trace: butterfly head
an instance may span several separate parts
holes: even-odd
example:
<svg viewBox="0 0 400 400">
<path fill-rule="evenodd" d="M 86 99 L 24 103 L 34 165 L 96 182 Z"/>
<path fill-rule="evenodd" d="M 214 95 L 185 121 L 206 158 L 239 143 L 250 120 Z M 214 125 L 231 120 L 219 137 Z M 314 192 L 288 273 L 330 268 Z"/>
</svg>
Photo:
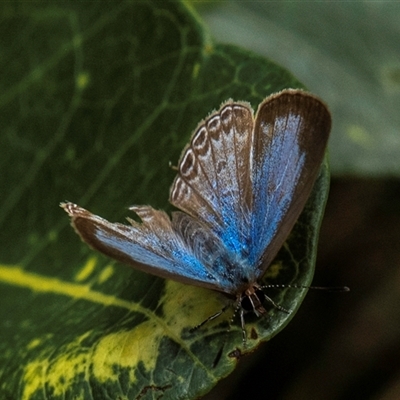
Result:
<svg viewBox="0 0 400 400">
<path fill-rule="evenodd" d="M 253 284 L 247 289 L 242 293 L 239 296 L 238 300 L 240 308 L 242 313 L 252 312 L 258 317 L 262 316 L 267 312 L 263 305 L 264 301 L 266 300 L 266 296 L 258 284 Z"/>
</svg>

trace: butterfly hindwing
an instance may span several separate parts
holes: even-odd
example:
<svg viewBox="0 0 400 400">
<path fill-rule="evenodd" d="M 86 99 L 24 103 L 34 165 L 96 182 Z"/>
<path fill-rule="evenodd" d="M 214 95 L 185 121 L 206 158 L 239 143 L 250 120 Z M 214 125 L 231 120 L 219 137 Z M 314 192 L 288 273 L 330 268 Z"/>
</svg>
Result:
<svg viewBox="0 0 400 400">
<path fill-rule="evenodd" d="M 156 210 L 148 206 L 137 206 L 130 208 L 142 219 L 141 223 L 129 219 L 130 225 L 118 223 L 112 223 L 72 203 L 62 203 L 61 205 L 70 216 L 73 227 L 85 242 L 93 248 L 110 257 L 135 268 L 158 276 L 198 286 L 224 291 L 232 289 L 232 282 L 224 277 L 223 272 L 217 270 L 218 257 L 224 257 L 225 252 L 222 243 L 205 227 L 188 215 L 180 212 L 173 213 L 172 221 L 165 212 Z"/>
<path fill-rule="evenodd" d="M 229 101 L 198 126 L 187 148 L 183 151 L 178 168 L 179 172 L 171 188 L 170 199 L 172 204 L 208 225 L 215 234 L 219 236 L 228 249 L 239 254 L 248 236 L 251 206 L 250 159 L 254 120 L 253 112 L 249 104 Z"/>
</svg>

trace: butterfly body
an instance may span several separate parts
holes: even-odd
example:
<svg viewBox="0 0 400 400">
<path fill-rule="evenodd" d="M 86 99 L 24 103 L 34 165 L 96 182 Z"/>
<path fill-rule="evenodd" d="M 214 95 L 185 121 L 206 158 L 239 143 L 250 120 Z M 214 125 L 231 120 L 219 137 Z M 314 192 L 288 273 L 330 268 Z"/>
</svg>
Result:
<svg viewBox="0 0 400 400">
<path fill-rule="evenodd" d="M 71 217 L 74 228 L 85 242 L 102 253 L 140 270 L 165 278 L 222 292 L 236 299 L 243 312 L 251 310 L 260 316 L 266 312 L 262 304 L 264 297 L 260 292 L 259 281 L 289 234 L 308 198 L 320 168 L 328 139 L 331 123 L 330 115 L 325 105 L 314 96 L 300 90 L 288 89 L 268 97 L 260 105 L 255 116 L 249 104 L 230 100 L 200 123 L 180 158 L 177 175 L 170 189 L 170 202 L 181 211 L 173 212 L 171 218 L 165 213 L 148 206 L 134 206 L 129 208 L 139 216 L 141 223 L 128 218 L 130 225 L 109 222 L 72 203 L 65 203 L 61 205 Z"/>
</svg>

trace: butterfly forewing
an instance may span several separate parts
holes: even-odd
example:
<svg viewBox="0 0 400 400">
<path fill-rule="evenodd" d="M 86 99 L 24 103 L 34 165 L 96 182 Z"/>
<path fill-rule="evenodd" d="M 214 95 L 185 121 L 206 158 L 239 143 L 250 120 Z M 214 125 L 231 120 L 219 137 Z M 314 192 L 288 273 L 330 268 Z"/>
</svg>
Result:
<svg viewBox="0 0 400 400">
<path fill-rule="evenodd" d="M 302 91 L 288 90 L 267 99 L 260 105 L 256 115 L 252 164 L 253 184 L 253 208 L 251 228 L 252 233 L 250 263 L 254 265 L 261 260 L 260 275 L 264 272 L 284 242 L 301 212 L 309 196 L 319 171 L 324 154 L 331 126 L 330 114 L 325 105 L 315 97 Z"/>
</svg>

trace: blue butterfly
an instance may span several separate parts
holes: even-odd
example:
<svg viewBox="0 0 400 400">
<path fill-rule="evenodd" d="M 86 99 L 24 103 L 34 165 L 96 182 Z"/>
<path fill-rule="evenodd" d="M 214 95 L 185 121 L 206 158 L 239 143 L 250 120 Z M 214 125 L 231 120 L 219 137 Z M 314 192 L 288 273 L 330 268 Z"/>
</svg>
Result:
<svg viewBox="0 0 400 400">
<path fill-rule="evenodd" d="M 170 190 L 170 201 L 179 211 L 172 212 L 172 219 L 166 213 L 147 206 L 134 206 L 129 208 L 141 218 L 141 223 L 128 218 L 130 225 L 112 223 L 72 203 L 60 204 L 70 216 L 75 230 L 89 246 L 112 258 L 145 272 L 184 283 L 218 291 L 236 298 L 244 332 L 243 314 L 250 309 L 258 316 L 267 313 L 262 303 L 266 299 L 258 282 L 285 241 L 306 203 L 318 174 L 327 143 L 331 126 L 331 118 L 327 107 L 315 96 L 299 90 L 288 89 L 267 97 L 259 106 L 255 116 L 249 103 L 229 100 L 199 124 L 179 161 L 178 172 Z"/>
</svg>

